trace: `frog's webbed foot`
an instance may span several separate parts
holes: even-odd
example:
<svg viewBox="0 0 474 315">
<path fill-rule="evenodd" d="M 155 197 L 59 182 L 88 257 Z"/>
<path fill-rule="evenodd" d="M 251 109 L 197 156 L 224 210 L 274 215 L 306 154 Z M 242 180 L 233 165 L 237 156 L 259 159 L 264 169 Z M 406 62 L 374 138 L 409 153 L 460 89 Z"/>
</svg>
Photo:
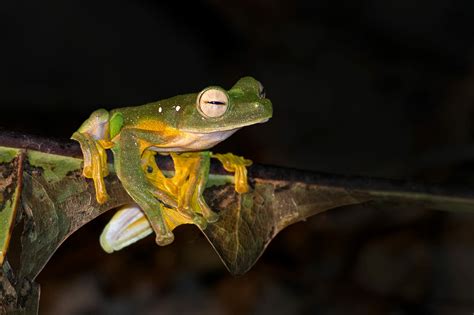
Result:
<svg viewBox="0 0 474 315">
<path fill-rule="evenodd" d="M 192 211 L 201 214 L 204 218 L 206 223 L 213 223 L 217 221 L 219 216 L 209 208 L 203 197 L 203 193 L 205 188 L 209 172 L 210 158 L 210 152 L 206 151 L 201 152 L 191 152 L 179 154 L 175 153 L 171 153 L 171 157 L 173 158 L 175 170 L 175 176 L 172 178 L 176 185 L 180 188 L 178 198 L 178 211 Z"/>
<path fill-rule="evenodd" d="M 202 229 L 207 228 L 207 221 L 191 207 L 189 205 L 184 199 L 183 192 L 188 190 L 192 183 L 188 181 L 189 173 L 193 171 L 196 166 L 196 159 L 190 159 L 186 157 L 179 158 L 172 154 L 173 160 L 178 159 L 178 167 L 175 163 L 175 175 L 171 178 L 167 178 L 162 172 L 157 165 L 155 159 L 156 152 L 150 151 L 144 151 L 142 158 L 142 167 L 149 181 L 156 189 L 164 194 L 172 196 L 177 200 L 175 204 L 167 204 L 175 209 L 172 220 L 176 224 L 183 224 L 194 223 Z M 170 216 L 170 211 L 165 211 L 164 215 L 165 219 Z M 181 219 L 182 223 L 178 223 Z"/>
<path fill-rule="evenodd" d="M 178 188 L 173 181 L 166 177 L 156 164 L 155 155 L 156 157 L 157 152 L 149 150 L 146 150 L 142 155 L 141 161 L 141 165 L 144 172 L 146 176 L 149 181 L 156 189 L 156 194 L 159 199 L 171 206 L 177 207 L 177 200 Z M 172 199 L 174 200 L 170 203 L 160 198 L 160 195 L 164 196 L 165 199 Z"/>
<path fill-rule="evenodd" d="M 134 204 L 126 205 L 120 208 L 114 215 L 104 229 L 100 237 L 100 243 L 103 249 L 108 253 L 119 250 L 145 237 L 153 232 L 153 231 L 147 219 L 139 207 Z"/>
<path fill-rule="evenodd" d="M 226 171 L 235 173 L 234 177 L 235 181 L 235 189 L 239 194 L 248 193 L 249 189 L 247 174 L 247 167 L 251 165 L 252 161 L 239 156 L 237 156 L 231 153 L 226 154 L 212 154 L 211 158 L 212 157 L 217 159 L 221 162 L 223 166 Z"/>
<path fill-rule="evenodd" d="M 114 215 L 104 229 L 100 237 L 100 242 L 101 246 L 107 253 L 111 253 L 117 251 L 138 241 L 151 234 L 153 230 L 147 218 L 138 205 L 134 204 L 129 204 L 121 207 Z M 193 224 L 191 220 L 184 222 L 182 216 L 174 209 L 165 207 L 164 210 L 167 215 L 164 216 L 167 226 L 169 227 L 171 236 L 168 238 L 161 236 L 159 245 L 165 245 L 171 243 L 174 237 L 171 231 L 181 224 Z"/>
</svg>

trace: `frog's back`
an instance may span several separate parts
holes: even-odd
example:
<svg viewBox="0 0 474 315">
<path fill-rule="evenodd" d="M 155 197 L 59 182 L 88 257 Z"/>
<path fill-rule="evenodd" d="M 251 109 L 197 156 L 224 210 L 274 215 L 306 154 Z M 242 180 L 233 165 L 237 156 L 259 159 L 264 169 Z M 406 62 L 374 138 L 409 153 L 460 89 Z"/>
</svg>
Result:
<svg viewBox="0 0 474 315">
<path fill-rule="evenodd" d="M 143 105 L 127 107 L 120 108 L 114 109 L 110 112 L 111 116 L 120 115 L 123 120 L 123 128 L 133 128 L 137 126 L 142 122 L 146 120 L 158 120 L 163 121 L 164 117 L 160 116 L 158 108 L 161 106 L 160 101 L 150 103 Z"/>
<path fill-rule="evenodd" d="M 167 127 L 176 128 L 180 115 L 188 104 L 188 100 L 192 99 L 191 95 L 182 95 L 167 99 L 146 104 L 138 106 L 119 108 L 111 111 L 111 117 L 117 114 L 121 115 L 123 119 L 123 128 L 133 128 L 148 129 L 143 127 L 150 124 L 157 125 L 163 124 Z M 153 130 L 157 128 L 149 128 Z"/>
</svg>

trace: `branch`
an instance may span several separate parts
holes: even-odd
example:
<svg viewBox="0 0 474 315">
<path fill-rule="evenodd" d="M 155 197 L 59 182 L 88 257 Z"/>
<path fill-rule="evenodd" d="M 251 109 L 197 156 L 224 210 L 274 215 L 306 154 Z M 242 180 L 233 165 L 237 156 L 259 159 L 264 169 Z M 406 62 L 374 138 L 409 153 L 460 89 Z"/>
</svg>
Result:
<svg viewBox="0 0 474 315">
<path fill-rule="evenodd" d="M 219 221 L 208 226 L 203 232 L 231 274 L 243 274 L 252 267 L 275 236 L 287 226 L 327 210 L 343 206 L 372 202 L 382 204 L 386 202 L 408 204 L 431 209 L 454 211 L 474 211 L 474 197 L 473 193 L 397 181 L 342 176 L 259 165 L 253 165 L 249 170 L 249 179 L 253 190 L 241 196 L 235 192 L 232 182 L 233 177 L 216 163 L 211 165 L 210 186 L 205 192 L 205 198 L 211 208 L 220 214 Z M 0 215 L 8 214 L 13 222 L 22 223 L 19 269 L 12 271 L 7 259 L 0 274 L 0 310 L 27 310 L 29 314 L 36 312 L 39 287 L 33 281 L 56 250 L 68 236 L 104 212 L 132 201 L 113 172 L 105 180 L 111 199 L 103 205 L 96 204 L 93 183 L 81 175 L 81 151 L 76 143 L 69 141 L 58 141 L 8 132 L 0 132 L 0 189 L 2 193 Z M 173 170 L 172 162 L 168 161 L 159 166 L 166 170 Z M 21 199 L 21 207 L 11 207 L 13 198 Z M 6 230 L 6 226 L 0 226 L 0 230 Z M 9 207 L 12 211 L 3 211 Z"/>
</svg>

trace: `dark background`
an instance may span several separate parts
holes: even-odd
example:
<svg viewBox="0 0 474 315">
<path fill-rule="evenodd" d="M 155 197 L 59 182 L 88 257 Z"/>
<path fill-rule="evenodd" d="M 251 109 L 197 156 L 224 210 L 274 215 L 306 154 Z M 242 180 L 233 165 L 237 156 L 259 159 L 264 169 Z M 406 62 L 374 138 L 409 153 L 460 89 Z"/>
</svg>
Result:
<svg viewBox="0 0 474 315">
<path fill-rule="evenodd" d="M 261 81 L 274 105 L 274 118 L 266 124 L 245 128 L 214 150 L 241 154 L 257 162 L 334 173 L 410 179 L 425 182 L 468 187 L 474 186 L 474 36 L 474 1 L 429 0 L 367 1 L 273 1 L 269 0 L 168 2 L 120 0 L 49 0 L 43 1 L 21 0 L 0 3 L 0 127 L 67 140 L 94 109 L 136 105 L 198 90 L 216 84 L 228 88 L 242 76 L 251 75 Z M 424 209 L 349 207 L 333 210 L 287 229 L 276 238 L 257 265 L 246 276 L 231 278 L 202 236 L 193 227 L 178 228 L 174 245 L 163 248 L 156 247 L 151 237 L 117 254 L 107 255 L 99 247 L 98 236 L 110 215 L 101 217 L 72 236 L 57 253 L 38 279 L 42 286 L 41 314 L 179 314 L 183 313 L 214 314 L 472 314 L 474 310 L 474 214 L 444 213 Z"/>
</svg>

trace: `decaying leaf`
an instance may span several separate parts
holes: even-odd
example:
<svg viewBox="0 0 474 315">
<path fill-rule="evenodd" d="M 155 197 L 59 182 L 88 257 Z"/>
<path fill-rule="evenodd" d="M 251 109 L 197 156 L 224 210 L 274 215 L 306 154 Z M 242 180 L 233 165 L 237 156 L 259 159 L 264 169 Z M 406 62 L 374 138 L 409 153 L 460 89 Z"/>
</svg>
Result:
<svg viewBox="0 0 474 315">
<path fill-rule="evenodd" d="M 0 154 L 0 220 L 0 266 L 3 264 L 9 245 L 19 203 L 22 185 L 22 173 L 24 153 L 23 150 L 7 149 Z"/>
</svg>

